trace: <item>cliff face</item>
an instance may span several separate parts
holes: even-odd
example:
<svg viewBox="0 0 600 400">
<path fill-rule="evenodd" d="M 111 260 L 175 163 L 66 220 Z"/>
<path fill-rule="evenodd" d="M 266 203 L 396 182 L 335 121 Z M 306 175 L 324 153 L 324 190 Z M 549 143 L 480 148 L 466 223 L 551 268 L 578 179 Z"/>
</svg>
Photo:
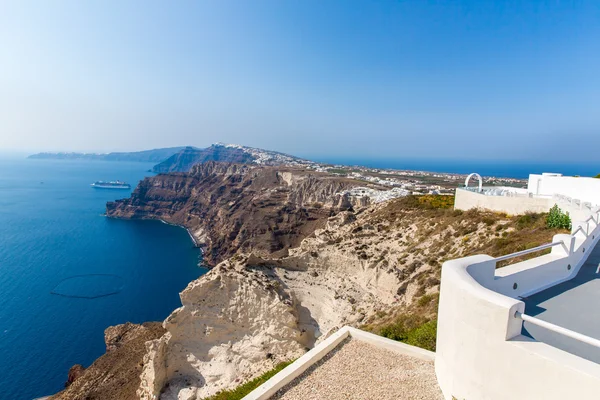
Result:
<svg viewBox="0 0 600 400">
<path fill-rule="evenodd" d="M 266 371 L 278 362 L 293 359 L 344 325 L 360 326 L 379 312 L 411 304 L 415 298 L 438 290 L 439 255 L 431 256 L 431 262 L 418 262 L 410 250 L 434 248 L 442 234 L 426 238 L 419 236 L 430 229 L 429 223 L 424 230 L 414 226 L 423 219 L 418 211 L 407 211 L 404 216 L 393 215 L 386 206 L 371 206 L 361 212 L 343 211 L 327 219 L 324 225 L 284 257 L 259 257 L 255 255 L 237 255 L 225 261 L 191 284 L 181 295 L 183 307 L 176 310 L 164 322 L 167 332 L 163 337 L 148 344 L 138 396 L 145 400 L 160 394 L 161 400 L 203 398 L 224 389 L 230 389 Z"/>
<path fill-rule="evenodd" d="M 163 323 L 168 332 L 162 337 L 146 344 L 147 348 L 138 396 L 142 399 L 153 400 L 159 393 L 162 400 L 199 399 L 213 394 L 219 390 L 235 386 L 283 361 L 299 357 L 312 342 L 312 338 L 302 327 L 294 299 L 268 272 L 227 261 L 192 283 L 181 293 L 182 307 L 174 311 Z"/>
<path fill-rule="evenodd" d="M 212 146 L 202 149 L 188 147 L 177 153 L 153 167 L 153 172 L 163 173 L 174 172 L 186 172 L 191 170 L 194 165 L 211 161 L 227 162 L 232 163 L 251 163 L 254 159 L 251 155 L 237 148 L 229 148 L 221 146 Z"/>
<path fill-rule="evenodd" d="M 97 400 L 113 399 L 118 400 L 130 400 L 136 398 L 136 391 L 140 384 L 140 374 L 142 370 L 142 362 L 146 351 L 145 342 L 159 338 L 166 332 L 159 322 L 151 322 L 140 325 L 128 323 L 107 328 L 105 332 L 105 341 L 107 348 L 107 352 L 86 369 L 79 365 L 74 366 L 69 372 L 68 387 L 63 391 L 51 397 L 52 400 L 78 400 L 82 399 Z"/>
<path fill-rule="evenodd" d="M 543 244 L 558 232 L 542 228 L 543 218 L 528 225 L 518 218 L 477 211 L 461 212 L 445 208 L 448 203 L 435 195 L 397 199 L 355 210 L 339 211 L 330 217 L 324 217 L 318 228 L 285 254 L 256 254 L 251 246 L 262 244 L 250 240 L 247 254 L 238 254 L 220 263 L 209 272 L 191 283 L 181 294 L 182 307 L 175 310 L 163 323 L 166 333 L 147 342 L 143 360 L 133 372 L 141 372 L 137 396 L 142 399 L 183 400 L 204 398 L 224 389 L 231 389 L 265 372 L 281 361 L 294 359 L 344 325 L 377 328 L 396 321 L 396 317 L 417 310 L 429 319 L 434 317 L 442 262 L 448 259 L 483 253 L 494 255 L 507 254 L 506 247 L 529 244 L 535 234 Z M 170 180 L 157 179 L 154 185 L 140 186 L 140 191 L 123 210 L 143 216 L 145 207 L 136 197 L 151 191 L 172 195 L 171 200 L 153 200 L 150 218 L 164 208 L 164 215 L 185 219 L 190 200 L 200 187 L 204 188 L 203 195 L 213 199 L 218 213 L 226 213 L 231 202 L 235 205 L 231 190 L 243 200 L 238 208 L 249 214 L 255 213 L 263 192 L 246 196 L 253 184 L 268 188 L 284 188 L 286 203 L 323 201 L 323 205 L 314 208 L 335 210 L 341 200 L 331 196 L 342 183 L 303 171 L 231 165 L 203 165 L 191 175 L 172 175 Z M 108 355 L 120 346 L 107 338 Z M 71 385 L 86 385 L 87 371 Z M 119 378 L 106 376 L 107 385 Z M 224 189 L 210 193 L 212 187 Z M 245 202 L 255 202 L 245 209 Z M 198 186 L 204 180 L 211 183 Z M 222 182 L 234 182 L 231 187 Z M 115 336 L 127 338 L 126 333 Z"/>
<path fill-rule="evenodd" d="M 171 172 L 189 172 L 194 165 L 211 161 L 234 163 L 242 163 L 277 166 L 286 165 L 304 166 L 314 164 L 310 161 L 286 154 L 273 151 L 231 144 L 216 143 L 206 148 L 200 148 L 188 147 L 169 158 L 158 164 L 153 169 L 154 172 L 164 173 Z"/>
<path fill-rule="evenodd" d="M 129 198 L 106 204 L 108 217 L 125 218 L 159 219 L 186 227 L 205 250 L 205 262 L 214 265 L 240 251 L 246 252 L 251 250 L 260 255 L 286 255 L 288 249 L 298 245 L 301 240 L 325 224 L 327 218 L 339 211 L 367 202 L 347 196 L 335 195 L 340 191 L 365 184 L 361 182 L 295 168 L 258 166 L 210 162 L 194 166 L 189 173 L 175 173 L 147 178 L 141 182 Z"/>
</svg>

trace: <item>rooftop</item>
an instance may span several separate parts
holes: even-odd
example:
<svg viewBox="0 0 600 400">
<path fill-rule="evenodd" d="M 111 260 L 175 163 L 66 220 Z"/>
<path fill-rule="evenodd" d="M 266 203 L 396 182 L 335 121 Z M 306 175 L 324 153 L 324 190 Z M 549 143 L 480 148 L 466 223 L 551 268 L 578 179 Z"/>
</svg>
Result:
<svg viewBox="0 0 600 400">
<path fill-rule="evenodd" d="M 271 399 L 286 400 L 328 399 L 332 400 L 365 399 L 396 399 L 400 398 L 420 400 L 438 400 L 443 398 L 436 379 L 433 362 L 418 359 L 411 356 L 380 348 L 359 340 L 348 338 L 341 344 L 288 385 L 278 391 Z"/>
<path fill-rule="evenodd" d="M 292 400 L 296 399 L 361 400 L 369 399 L 386 400 L 406 399 L 417 400 L 442 400 L 443 396 L 437 382 L 434 365 L 435 354 L 429 351 L 395 341 L 354 328 L 345 326 L 327 338 L 304 355 L 246 396 L 243 400 Z"/>
</svg>

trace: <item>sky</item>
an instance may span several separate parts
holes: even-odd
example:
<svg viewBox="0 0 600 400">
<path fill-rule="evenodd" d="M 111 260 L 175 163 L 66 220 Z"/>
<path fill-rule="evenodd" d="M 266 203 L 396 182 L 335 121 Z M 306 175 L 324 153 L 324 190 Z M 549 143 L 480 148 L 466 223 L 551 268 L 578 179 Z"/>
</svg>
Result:
<svg viewBox="0 0 600 400">
<path fill-rule="evenodd" d="M 57 1 L 0 0 L 0 151 L 127 151 L 183 145 L 203 147 L 218 141 L 277 150 L 304 157 L 492 159 L 533 160 L 548 158 L 569 161 L 594 158 L 600 145 L 600 1 L 375 1 L 331 0 L 175 1 Z"/>
</svg>

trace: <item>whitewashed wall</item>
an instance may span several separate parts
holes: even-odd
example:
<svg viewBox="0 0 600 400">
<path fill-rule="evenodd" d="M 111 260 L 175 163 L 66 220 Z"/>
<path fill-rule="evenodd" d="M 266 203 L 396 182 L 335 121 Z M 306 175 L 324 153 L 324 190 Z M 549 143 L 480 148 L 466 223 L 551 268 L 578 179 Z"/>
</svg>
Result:
<svg viewBox="0 0 600 400">
<path fill-rule="evenodd" d="M 516 215 L 523 214 L 527 212 L 547 212 L 556 202 L 551 199 L 545 198 L 523 197 L 488 196 L 478 193 L 460 189 L 457 189 L 455 195 L 455 203 L 454 208 L 460 210 L 468 210 L 474 208 L 478 208 L 485 209 L 497 212 L 503 212 L 512 215 Z"/>
<path fill-rule="evenodd" d="M 595 222 L 588 228 L 585 222 L 585 232 L 578 231 L 579 224 L 574 225 L 575 235 L 558 235 L 553 239 L 564 243 L 553 248 L 552 254 L 546 255 L 501 269 L 495 270 L 496 260 L 484 254 L 445 262 L 442 271 L 436 353 L 436 374 L 445 398 L 488 400 L 527 399 L 561 400 L 568 399 L 597 399 L 600 386 L 600 365 L 521 335 L 522 321 L 514 316 L 516 311 L 524 312 L 524 303 L 515 297 L 533 293 L 573 277 L 584 263 L 592 248 L 600 240 L 600 226 Z M 597 222 L 600 215 L 594 214 Z"/>
<path fill-rule="evenodd" d="M 544 174 L 530 174 L 528 184 L 528 191 L 536 195 L 547 195 L 551 196 L 557 194 L 568 196 L 575 199 L 578 199 L 584 202 L 589 202 L 593 205 L 600 205 L 600 179 L 594 178 L 582 177 L 559 176 Z"/>
</svg>

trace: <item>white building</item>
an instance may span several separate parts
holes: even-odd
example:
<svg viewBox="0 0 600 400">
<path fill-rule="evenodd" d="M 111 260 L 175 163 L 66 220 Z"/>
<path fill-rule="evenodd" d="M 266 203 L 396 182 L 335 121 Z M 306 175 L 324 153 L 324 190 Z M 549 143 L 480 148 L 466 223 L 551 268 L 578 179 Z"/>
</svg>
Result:
<svg viewBox="0 0 600 400">
<path fill-rule="evenodd" d="M 481 255 L 445 262 L 442 268 L 436 359 L 436 374 L 445 398 L 492 400 L 513 399 L 596 399 L 600 397 L 600 286 L 600 245 L 596 248 L 600 235 L 600 208 L 580 208 L 583 203 L 597 204 L 600 180 L 552 175 L 532 175 L 529 182 L 535 195 L 548 196 L 559 193 L 579 197 L 580 201 L 565 205 L 568 212 L 581 217 L 573 223 L 572 235 L 556 235 L 550 244 L 498 258 Z M 550 249 L 552 253 L 497 269 L 498 262 L 526 254 Z"/>
<path fill-rule="evenodd" d="M 568 208 L 578 216 L 589 211 L 592 207 L 600 205 L 600 179 L 592 178 L 564 176 L 554 173 L 530 174 L 527 188 L 521 188 L 494 186 L 483 187 L 481 177 L 477 174 L 468 175 L 464 188 L 456 189 L 455 209 L 466 210 L 473 208 L 487 209 L 492 211 L 503 212 L 513 215 L 529 212 L 546 212 L 557 203 L 562 208 Z M 469 187 L 469 181 L 473 176 L 479 179 L 479 186 Z"/>
</svg>

